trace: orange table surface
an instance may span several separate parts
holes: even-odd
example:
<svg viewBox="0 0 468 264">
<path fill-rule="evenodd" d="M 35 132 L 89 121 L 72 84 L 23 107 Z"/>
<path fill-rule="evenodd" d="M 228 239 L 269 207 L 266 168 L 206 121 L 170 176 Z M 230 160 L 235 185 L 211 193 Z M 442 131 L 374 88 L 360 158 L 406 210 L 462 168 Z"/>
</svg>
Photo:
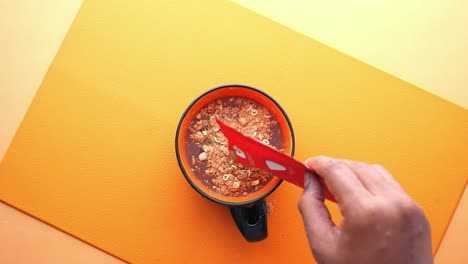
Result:
<svg viewBox="0 0 468 264">
<path fill-rule="evenodd" d="M 269 238 L 259 243 L 246 243 L 233 223 L 227 208 L 208 201 L 191 189 L 178 168 L 174 150 L 175 130 L 181 114 L 192 99 L 208 88 L 227 83 L 243 83 L 261 88 L 279 101 L 291 118 L 296 134 L 296 157 L 300 159 L 322 154 L 383 164 L 388 167 L 413 198 L 421 204 L 431 221 L 433 236 L 433 249 L 437 248 L 467 179 L 468 112 L 418 88 L 229 2 L 212 0 L 205 3 L 148 1 L 133 3 L 122 1 L 85 1 L 38 92 L 0 167 L 0 199 L 127 261 L 140 263 L 235 262 L 303 262 L 312 260 L 296 204 L 302 190 L 285 183 L 267 199 L 274 206 L 269 218 Z M 336 206 L 329 205 L 335 220 L 340 218 Z"/>
</svg>

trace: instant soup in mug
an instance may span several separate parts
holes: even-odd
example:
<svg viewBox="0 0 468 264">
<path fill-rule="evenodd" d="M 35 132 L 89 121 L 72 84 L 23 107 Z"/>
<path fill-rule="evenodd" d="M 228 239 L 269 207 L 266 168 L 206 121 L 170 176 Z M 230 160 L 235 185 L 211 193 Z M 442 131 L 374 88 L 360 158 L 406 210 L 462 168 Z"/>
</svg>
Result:
<svg viewBox="0 0 468 264">
<path fill-rule="evenodd" d="M 190 170 L 204 185 L 216 192 L 226 196 L 245 196 L 262 188 L 273 178 L 271 174 L 255 168 L 236 163 L 231 157 L 228 148 L 228 143 L 216 123 L 217 118 L 244 134 L 282 151 L 284 147 L 283 138 L 278 123 L 268 109 L 250 98 L 236 96 L 220 98 L 201 108 L 189 125 L 186 139 L 185 150 L 190 161 Z"/>
</svg>

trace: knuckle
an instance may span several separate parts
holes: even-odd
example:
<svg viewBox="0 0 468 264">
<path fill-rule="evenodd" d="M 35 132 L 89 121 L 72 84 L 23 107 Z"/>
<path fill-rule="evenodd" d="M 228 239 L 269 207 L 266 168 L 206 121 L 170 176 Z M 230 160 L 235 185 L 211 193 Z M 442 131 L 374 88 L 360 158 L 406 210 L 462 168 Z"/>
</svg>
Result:
<svg viewBox="0 0 468 264">
<path fill-rule="evenodd" d="M 352 162 L 348 165 L 354 170 L 359 170 L 365 168 L 369 166 L 367 163 L 358 161 L 354 161 L 356 162 Z"/>
<path fill-rule="evenodd" d="M 330 162 L 324 166 L 324 171 L 326 171 L 328 173 L 332 173 L 340 171 L 344 168 L 342 167 L 345 166 L 343 161 L 337 160 Z"/>
<path fill-rule="evenodd" d="M 353 166 L 358 168 L 368 166 L 368 164 L 364 162 L 359 161 L 357 162 L 353 162 L 352 165 Z"/>
<path fill-rule="evenodd" d="M 382 211 L 379 205 L 372 202 L 366 202 L 361 204 L 354 210 L 348 212 L 348 216 L 354 227 L 359 230 L 361 229 L 365 230 L 376 224 L 381 222 Z"/>
<path fill-rule="evenodd" d="M 409 198 L 402 198 L 395 202 L 396 211 L 399 218 L 405 221 L 418 220 L 425 218 L 424 213 L 421 207 L 415 202 Z"/>
<path fill-rule="evenodd" d="M 372 166 L 379 169 L 384 170 L 385 170 L 384 166 L 380 164 L 373 164 Z"/>
<path fill-rule="evenodd" d="M 380 214 L 380 208 L 374 204 L 372 203 L 366 206 L 366 216 L 371 219 L 377 219 Z"/>
<path fill-rule="evenodd" d="M 369 221 L 373 221 L 378 219 L 379 218 L 381 214 L 380 213 L 381 209 L 379 205 L 373 202 L 365 202 L 367 203 L 362 203 L 360 207 L 361 207 L 361 211 L 360 213 L 363 218 Z"/>
<path fill-rule="evenodd" d="M 305 207 L 305 200 L 306 200 L 304 196 L 305 195 L 302 195 L 297 204 L 297 206 L 301 214 L 302 214 Z"/>
<path fill-rule="evenodd" d="M 376 163 L 374 164 L 373 165 L 373 166 L 383 168 L 383 165 L 379 164 L 380 163 Z"/>
</svg>

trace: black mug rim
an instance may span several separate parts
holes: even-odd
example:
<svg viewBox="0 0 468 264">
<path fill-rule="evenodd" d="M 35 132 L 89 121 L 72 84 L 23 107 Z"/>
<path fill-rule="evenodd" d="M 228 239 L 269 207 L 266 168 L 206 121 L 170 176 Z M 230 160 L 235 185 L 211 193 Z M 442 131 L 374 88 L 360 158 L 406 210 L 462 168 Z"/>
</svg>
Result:
<svg viewBox="0 0 468 264">
<path fill-rule="evenodd" d="M 259 93 L 265 96 L 275 104 L 281 112 L 285 118 L 289 128 L 291 135 L 291 156 L 294 156 L 295 148 L 295 138 L 293 128 L 289 118 L 285 111 L 278 102 L 269 95 L 261 90 L 257 88 L 251 86 L 240 84 L 227 84 L 212 88 L 206 91 L 194 99 L 189 105 L 183 113 L 179 121 L 176 132 L 175 141 L 175 148 L 178 164 L 185 178 L 194 189 L 204 197 L 210 200 L 219 204 L 230 206 L 243 206 L 251 204 L 256 202 L 265 198 L 269 195 L 279 187 L 283 180 L 282 179 L 272 188 L 264 194 L 257 198 L 253 200 L 244 202 L 236 203 L 232 202 L 228 202 L 217 199 L 204 192 L 192 181 L 184 167 L 180 156 L 178 140 L 181 126 L 183 121 L 187 114 L 196 102 L 208 94 L 220 89 L 238 87 L 249 89 Z"/>
</svg>

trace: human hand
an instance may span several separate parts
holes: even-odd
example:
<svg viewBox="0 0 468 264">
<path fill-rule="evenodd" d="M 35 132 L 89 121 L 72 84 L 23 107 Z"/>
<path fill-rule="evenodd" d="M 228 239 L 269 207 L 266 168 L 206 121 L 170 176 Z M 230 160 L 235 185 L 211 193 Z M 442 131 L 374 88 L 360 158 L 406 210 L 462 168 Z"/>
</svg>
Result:
<svg viewBox="0 0 468 264">
<path fill-rule="evenodd" d="M 303 220 L 306 232 L 312 252 L 318 263 L 357 263 L 361 264 L 390 263 L 394 264 L 403 263 L 432 263 L 430 225 L 421 208 L 407 195 L 389 172 L 380 165 L 370 165 L 365 163 L 341 160 L 325 157 L 318 157 L 306 160 L 306 166 L 316 171 L 318 175 L 306 175 L 304 192 L 298 204 Z M 323 189 L 317 177 L 322 177 L 328 188 L 335 198 L 341 212 L 343 219 L 338 227 L 332 222 L 327 208 L 324 204 L 324 198 Z"/>
</svg>

